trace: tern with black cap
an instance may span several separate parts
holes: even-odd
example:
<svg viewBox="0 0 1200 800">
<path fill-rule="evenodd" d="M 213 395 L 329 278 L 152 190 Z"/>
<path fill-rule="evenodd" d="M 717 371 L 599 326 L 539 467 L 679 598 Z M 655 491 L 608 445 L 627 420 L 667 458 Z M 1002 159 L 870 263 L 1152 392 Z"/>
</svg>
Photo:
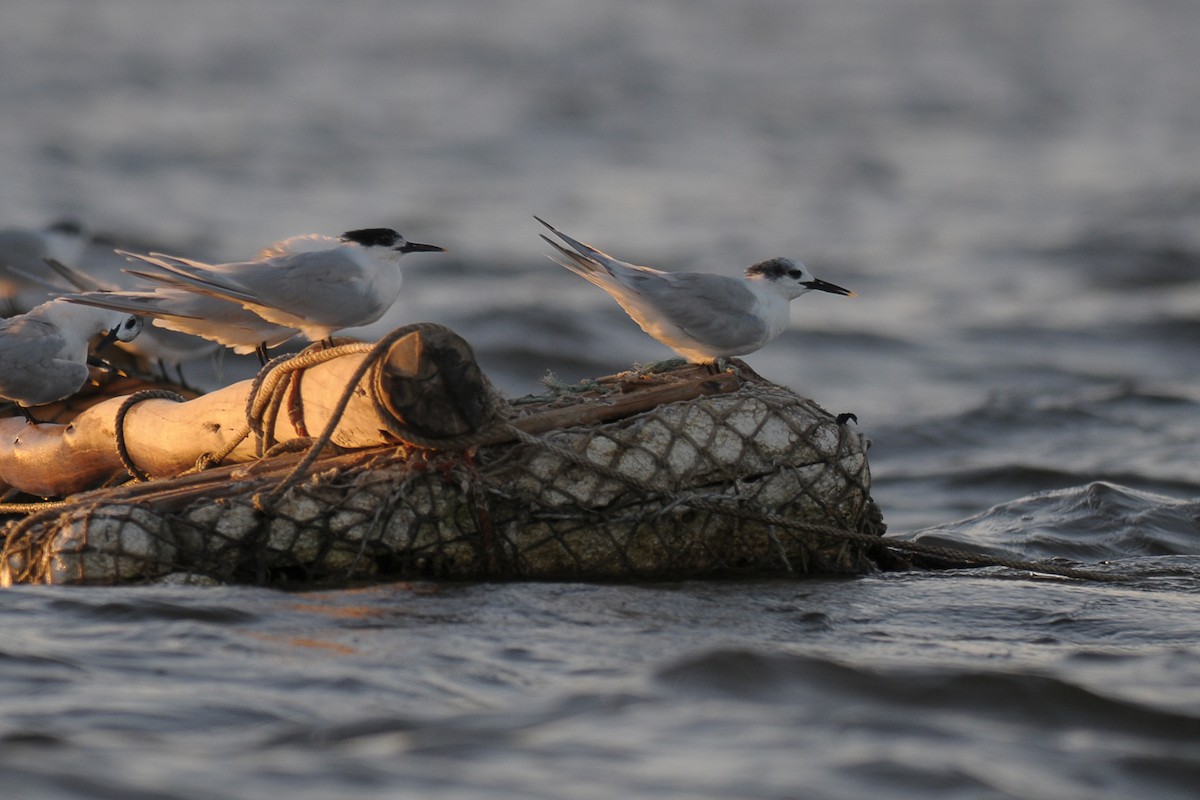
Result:
<svg viewBox="0 0 1200 800">
<path fill-rule="evenodd" d="M 539 218 L 534 217 L 570 247 L 563 246 L 543 235 L 556 252 L 547 256 L 556 263 L 606 291 L 646 333 L 692 363 L 711 364 L 725 358 L 753 353 L 781 334 L 790 320 L 790 301 L 812 290 L 853 297 L 854 292 L 812 276 L 802 263 L 788 258 L 776 257 L 747 267 L 744 279 L 698 272 L 668 272 L 623 262 L 566 235 Z"/>
</svg>

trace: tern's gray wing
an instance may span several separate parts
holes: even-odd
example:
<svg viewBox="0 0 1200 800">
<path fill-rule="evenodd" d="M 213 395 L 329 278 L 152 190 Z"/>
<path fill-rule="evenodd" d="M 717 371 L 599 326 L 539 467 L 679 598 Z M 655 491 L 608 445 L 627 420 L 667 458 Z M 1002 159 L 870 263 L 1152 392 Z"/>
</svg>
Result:
<svg viewBox="0 0 1200 800">
<path fill-rule="evenodd" d="M 74 303 L 151 317 L 169 316 L 193 319 L 201 318 L 180 310 L 173 310 L 165 308 L 159 296 L 149 292 L 144 293 L 130 292 L 114 292 L 98 291 L 63 295 L 61 299 Z M 203 299 L 210 299 L 214 304 L 220 301 L 200 295 Z M 235 307 L 241 310 L 240 306 Z"/>
<path fill-rule="evenodd" d="M 61 334 L 55 326 L 42 320 L 23 317 L 0 322 L 0 396 L 18 401 L 24 405 L 36 405 L 55 401 L 75 393 L 87 379 L 88 369 L 83 363 L 76 364 L 59 358 L 59 353 L 64 343 Z"/>
<path fill-rule="evenodd" d="M 219 274 L 213 266 L 159 253 L 153 253 L 146 255 L 116 251 L 131 261 L 135 260 L 150 265 L 161 272 L 153 274 L 131 270 L 124 270 L 130 274 L 170 285 L 207 293 L 237 302 L 246 302 L 254 300 L 253 295 L 243 287 L 239 287 L 233 277 Z"/>
<path fill-rule="evenodd" d="M 364 292 L 363 268 L 345 248 L 309 252 L 302 252 L 271 259 L 269 269 L 258 268 L 239 273 L 236 285 L 244 287 L 257 297 L 268 298 L 263 304 L 300 317 L 306 317 L 312 314 L 322 317 L 328 316 L 340 297 L 355 296 Z"/>
<path fill-rule="evenodd" d="M 274 348 L 298 334 L 297 329 L 278 325 L 267 321 L 236 303 L 201 293 L 194 293 L 176 288 L 166 288 L 151 292 L 90 292 L 64 296 L 67 301 L 156 318 L 156 328 L 203 338 L 233 348 L 238 354 L 251 353 L 261 344 Z"/>
<path fill-rule="evenodd" d="M 740 280 L 723 276 L 701 273 L 644 273 L 627 276 L 626 285 L 635 292 L 665 320 L 675 325 L 690 337 L 715 349 L 736 350 L 759 345 L 767 336 L 767 325 L 756 313 L 757 299 Z"/>
<path fill-rule="evenodd" d="M 346 288 L 353 285 L 360 294 L 362 269 L 346 251 L 334 249 L 290 254 L 261 262 L 238 262 L 229 264 L 211 265 L 156 253 L 136 258 L 168 272 L 177 279 L 177 285 L 236 302 L 279 310 L 293 317 L 305 317 L 312 313 L 327 317 L 331 310 L 331 298 L 342 296 Z"/>
</svg>

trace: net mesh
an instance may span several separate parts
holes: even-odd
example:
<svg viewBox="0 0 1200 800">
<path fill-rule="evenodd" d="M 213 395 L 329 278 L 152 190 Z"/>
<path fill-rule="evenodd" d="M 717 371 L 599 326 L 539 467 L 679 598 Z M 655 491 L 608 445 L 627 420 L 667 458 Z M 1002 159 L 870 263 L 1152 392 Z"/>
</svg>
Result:
<svg viewBox="0 0 1200 800">
<path fill-rule="evenodd" d="M 175 577 L 255 584 L 324 585 L 397 578 L 626 580 L 731 575 L 858 573 L 875 568 L 887 554 L 870 543 L 884 532 L 881 516 L 871 499 L 866 439 L 812 402 L 753 376 L 734 392 L 663 405 L 620 420 L 529 435 L 513 430 L 518 440 L 461 453 L 421 450 L 404 446 L 316 460 L 304 477 L 281 492 L 278 471 L 213 470 L 214 497 L 193 491 L 188 500 L 135 502 L 94 492 L 72 505 L 9 522 L 0 571 L 5 582 L 124 583 Z M 603 401 L 563 396 L 521 405 L 504 425 L 549 406 Z"/>
</svg>

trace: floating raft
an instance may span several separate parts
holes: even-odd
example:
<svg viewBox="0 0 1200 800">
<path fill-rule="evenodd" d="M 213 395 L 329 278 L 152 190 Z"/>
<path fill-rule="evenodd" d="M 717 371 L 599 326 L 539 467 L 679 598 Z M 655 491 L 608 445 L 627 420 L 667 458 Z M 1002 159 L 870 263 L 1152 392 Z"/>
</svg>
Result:
<svg viewBox="0 0 1200 800">
<path fill-rule="evenodd" d="M 510 402 L 496 395 L 462 337 L 439 325 L 421 324 L 400 329 L 374 345 L 348 344 L 275 360 L 256 378 L 189 400 L 154 391 L 98 399 L 58 423 L 30 426 L 20 417 L 0 419 L 0 481 L 13 493 L 64 498 L 45 507 L 9 505 L 0 564 L 0 583 L 116 584 L 180 579 L 283 586 L 346 585 L 397 579 L 526 580 L 630 580 L 861 573 L 888 565 L 892 557 L 879 543 L 885 526 L 871 497 L 866 438 L 813 402 L 764 380 L 744 365 L 717 375 L 695 366 L 646 375 L 627 373 Z"/>
</svg>

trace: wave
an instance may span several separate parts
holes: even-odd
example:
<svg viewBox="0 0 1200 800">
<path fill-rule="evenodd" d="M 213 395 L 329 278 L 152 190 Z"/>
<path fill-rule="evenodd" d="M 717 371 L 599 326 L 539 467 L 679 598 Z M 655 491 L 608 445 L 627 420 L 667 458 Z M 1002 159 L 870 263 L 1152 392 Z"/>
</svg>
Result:
<svg viewBox="0 0 1200 800">
<path fill-rule="evenodd" d="M 1091 561 L 1143 556 L 1200 555 L 1200 500 L 1179 499 L 1105 482 L 1093 482 L 1082 486 L 1035 493 L 991 508 L 979 514 L 951 524 L 924 529 L 900 537 L 911 541 L 965 548 L 990 554 L 1026 558 L 1063 558 Z"/>
</svg>

